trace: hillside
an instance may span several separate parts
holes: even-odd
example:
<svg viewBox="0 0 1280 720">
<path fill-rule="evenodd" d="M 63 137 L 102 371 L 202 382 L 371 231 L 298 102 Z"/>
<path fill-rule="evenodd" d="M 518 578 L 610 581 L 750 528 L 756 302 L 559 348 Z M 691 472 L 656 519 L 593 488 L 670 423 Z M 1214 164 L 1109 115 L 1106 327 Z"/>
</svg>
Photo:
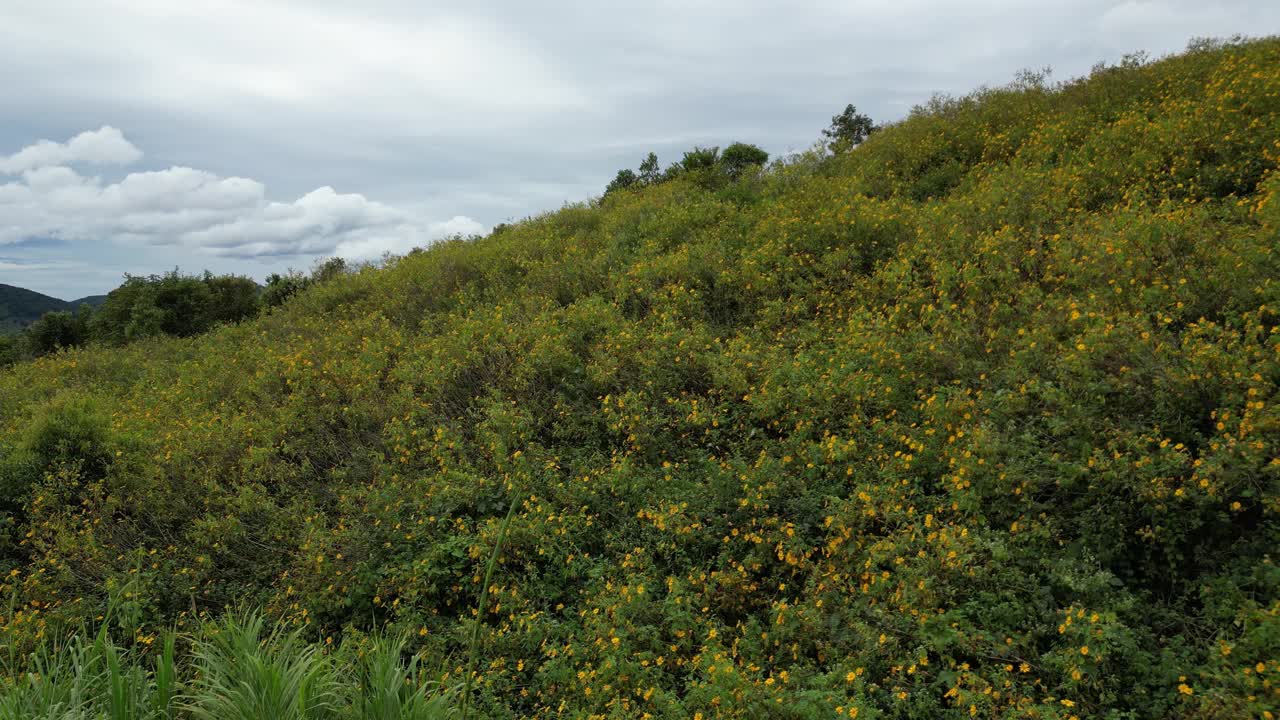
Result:
<svg viewBox="0 0 1280 720">
<path fill-rule="evenodd" d="M 46 312 L 58 311 L 74 309 L 75 305 L 31 290 L 0 283 L 0 333 L 19 330 L 33 322 Z"/>
<path fill-rule="evenodd" d="M 93 295 L 87 296 L 70 301 L 70 305 L 77 307 L 81 305 L 88 305 L 95 308 L 99 307 L 105 303 L 107 299 L 107 295 L 103 294 L 101 295 Z"/>
<path fill-rule="evenodd" d="M 0 334 L 16 332 L 29 325 L 47 312 L 64 311 L 73 311 L 84 303 L 93 307 L 101 306 L 107 300 L 105 295 L 88 296 L 71 301 L 65 301 L 20 287 L 0 283 Z"/>
<path fill-rule="evenodd" d="M 480 240 L 444 242 L 391 263 L 314 285 L 266 316 L 202 335 L 59 353 L 0 372 L 0 573 L 11 602 L 1 629 L 12 652 L 39 647 L 109 613 L 106 629 L 143 657 L 167 626 L 184 631 L 236 608 L 260 608 L 320 646 L 359 647 L 366 633 L 390 627 L 450 686 L 466 673 L 472 628 L 477 629 L 476 717 L 673 718 L 1258 718 L 1280 702 L 1280 172 L 1280 38 L 1097 69 L 1089 77 L 1052 87 L 1034 79 L 931 103 L 834 158 L 812 152 L 737 179 L 697 172 L 527 220 Z M 485 563 L 503 536 L 491 578 Z"/>
</svg>

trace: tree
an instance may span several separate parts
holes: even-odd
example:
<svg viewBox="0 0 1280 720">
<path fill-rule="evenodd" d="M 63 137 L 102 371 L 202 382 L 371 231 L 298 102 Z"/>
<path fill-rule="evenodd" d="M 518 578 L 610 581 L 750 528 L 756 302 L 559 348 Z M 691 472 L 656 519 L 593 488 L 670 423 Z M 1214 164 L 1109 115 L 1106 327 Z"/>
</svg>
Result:
<svg viewBox="0 0 1280 720">
<path fill-rule="evenodd" d="M 616 191 L 628 189 L 637 185 L 638 179 L 634 171 L 627 169 L 619 170 L 613 181 L 608 184 L 605 191 L 606 195 Z"/>
<path fill-rule="evenodd" d="M 661 177 L 661 171 L 656 153 L 650 152 L 642 162 L 639 167 L 639 181 L 646 185 L 653 184 L 660 181 Z"/>
<path fill-rule="evenodd" d="M 209 319 L 211 323 L 234 323 L 256 315 L 259 309 L 259 287 L 252 279 L 243 276 L 229 275 L 216 276 L 206 272 L 203 282 L 209 287 L 212 298 L 209 308 Z"/>
<path fill-rule="evenodd" d="M 88 339 L 88 312 L 55 311 L 47 313 L 30 325 L 25 332 L 26 340 L 31 353 L 36 356 L 46 355 L 62 348 L 76 347 L 84 344 Z"/>
<path fill-rule="evenodd" d="M 18 361 L 20 355 L 20 344 L 18 335 L 10 334 L 0 334 L 0 368 Z"/>
<path fill-rule="evenodd" d="M 832 118 L 831 126 L 821 133 L 828 139 L 828 146 L 835 152 L 847 150 L 860 144 L 871 134 L 879 129 L 873 122 L 869 116 L 858 113 L 854 105 L 850 104 L 842 112 Z"/>
<path fill-rule="evenodd" d="M 184 337 L 202 333 L 221 323 L 238 322 L 259 312 L 259 287 L 250 278 L 231 275 L 216 275 L 206 272 L 201 276 L 183 275 L 177 269 L 163 275 L 139 276 L 126 275 L 125 282 L 109 294 L 100 309 L 94 314 L 90 327 L 94 339 L 109 344 L 120 345 L 147 337 L 164 334 Z"/>
<path fill-rule="evenodd" d="M 348 273 L 350 269 L 347 264 L 346 260 L 340 257 L 330 257 L 322 260 L 317 260 L 312 269 L 311 276 L 312 281 L 318 283 L 325 282 L 336 278 Z"/>
<path fill-rule="evenodd" d="M 731 177 L 738 177 L 747 167 L 764 165 L 769 160 L 769 154 L 757 146 L 750 144 L 735 142 L 726 148 L 720 156 L 720 162 L 726 173 Z"/>
<path fill-rule="evenodd" d="M 176 269 L 163 275 L 139 276 L 126 275 L 125 282 L 109 294 L 94 319 L 94 337 L 109 344 L 122 344 L 158 334 L 165 334 L 183 337 L 205 332 L 212 323 L 214 296 L 210 287 L 202 278 L 183 275 Z"/>
<path fill-rule="evenodd" d="M 310 278 L 297 271 L 291 270 L 284 274 L 272 273 L 267 279 L 266 286 L 262 293 L 261 299 L 264 307 L 269 308 L 281 305 L 292 296 L 310 286 L 312 282 Z"/>
<path fill-rule="evenodd" d="M 696 145 L 693 149 L 685 152 L 678 166 L 685 172 L 691 172 L 699 170 L 707 170 L 715 167 L 719 159 L 719 147 L 704 148 Z"/>
</svg>

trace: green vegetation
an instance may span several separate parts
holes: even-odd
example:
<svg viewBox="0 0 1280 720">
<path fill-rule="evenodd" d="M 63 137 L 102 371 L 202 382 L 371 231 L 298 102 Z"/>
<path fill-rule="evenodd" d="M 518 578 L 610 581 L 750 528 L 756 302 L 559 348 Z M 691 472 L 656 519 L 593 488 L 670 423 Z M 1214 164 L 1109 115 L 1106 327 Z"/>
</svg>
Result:
<svg viewBox="0 0 1280 720">
<path fill-rule="evenodd" d="M 331 258 L 317 263 L 310 275 L 294 271 L 270 275 L 266 288 L 261 288 L 250 278 L 232 275 L 185 275 L 177 270 L 160 275 L 142 276 L 127 275 L 123 284 L 106 296 L 90 296 L 79 301 L 74 310 L 45 311 L 16 335 L 0 335 L 0 366 L 90 344 L 118 346 L 151 337 L 164 336 L 187 337 L 206 332 L 219 325 L 236 323 L 269 311 L 296 293 L 314 284 L 337 278 L 350 270 L 343 259 Z M 70 304 L 47 298 L 66 307 Z"/>
<path fill-rule="evenodd" d="M 51 312 L 76 312 L 83 304 L 93 308 L 102 304 L 106 296 L 89 296 L 68 302 L 26 289 L 0 283 L 0 344 L 14 341 L 11 336 L 37 321 L 41 316 Z M 4 364 L 3 350 L 0 346 L 0 364 Z"/>
<path fill-rule="evenodd" d="M 705 187 L 723 187 L 727 182 L 737 179 L 750 168 L 760 168 L 768 162 L 769 154 L 757 146 L 738 142 L 731 144 L 722 154 L 718 147 L 705 148 L 697 147 L 684 153 L 681 161 L 672 165 L 664 172 L 659 172 L 659 162 L 656 154 L 650 152 L 640 166 L 638 173 L 627 169 L 620 170 L 605 190 L 605 195 L 624 190 L 636 190 L 680 177 L 697 182 Z"/>
<path fill-rule="evenodd" d="M 830 127 L 822 133 L 831 149 L 835 152 L 843 152 L 858 146 L 863 142 L 874 132 L 879 129 L 868 115 L 858 113 L 854 105 L 849 104 L 841 113 L 833 117 Z"/>
<path fill-rule="evenodd" d="M 506 227 L 484 239 L 458 240 L 293 290 L 271 313 L 202 334 L 59 352 L 0 372 L 0 589 L 12 599 L 0 626 L 8 661 L 0 695 L 25 717 L 61 716 L 35 695 L 99 697 L 100 678 L 121 677 L 141 709 L 176 686 L 187 717 L 237 717 L 219 698 L 261 687 L 261 701 L 356 717 L 408 715 L 367 709 L 403 676 L 419 707 L 462 706 L 487 718 L 1263 718 L 1280 703 L 1280 107 L 1280 39 L 1196 45 L 1184 55 L 1151 63 L 1133 59 L 1057 86 L 1028 74 L 1012 85 L 934 101 L 841 153 L 820 149 L 735 177 L 704 166 Z M 381 652 L 361 654 L 359 643 L 385 637 Z M 125 670 L 109 671 L 107 638 Z"/>
<path fill-rule="evenodd" d="M 17 668 L 10 664 L 11 682 L 0 695 L 0 719 L 170 720 L 177 718 L 216 720 L 437 720 L 455 717 L 457 692 L 426 677 L 415 658 L 404 659 L 405 639 L 378 634 L 348 638 L 339 644 L 307 645 L 298 630 L 269 624 L 257 615 L 230 615 L 216 622 L 203 623 L 195 632 L 140 635 L 121 645 L 113 640 L 109 625 L 45 643 Z"/>
<path fill-rule="evenodd" d="M 219 323 L 232 323 L 256 315 L 259 309 L 258 285 L 249 278 L 234 276 L 215 276 L 207 272 L 202 276 L 186 276 L 174 271 L 163 275 L 146 277 L 126 276 L 125 282 L 109 294 L 90 322 L 94 339 L 107 344 L 117 345 L 159 335 L 186 337 L 205 332 Z"/>
</svg>

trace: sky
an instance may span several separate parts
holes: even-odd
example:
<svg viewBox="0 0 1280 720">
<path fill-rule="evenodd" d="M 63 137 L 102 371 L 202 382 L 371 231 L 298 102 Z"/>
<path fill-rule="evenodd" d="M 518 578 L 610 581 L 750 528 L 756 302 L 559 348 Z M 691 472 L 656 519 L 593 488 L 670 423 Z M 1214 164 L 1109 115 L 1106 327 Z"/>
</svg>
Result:
<svg viewBox="0 0 1280 720">
<path fill-rule="evenodd" d="M 881 123 L 898 119 L 936 93 L 963 94 L 979 86 L 1005 84 L 1021 69 L 1052 68 L 1054 80 L 1070 79 L 1139 49 L 1156 56 L 1182 50 L 1191 38 L 1280 33 L 1280 4 L 1273 1 L 1086 0 L 1051 3 L 978 0 L 959 2 L 651 0 L 644 2 L 351 0 L 0 0 L 0 267 L 0 280 L 65 299 L 108 292 L 129 274 L 211 271 L 263 277 L 289 268 L 308 269 L 318 258 L 379 259 L 455 234 L 482 234 L 493 226 L 598 196 L 619 168 L 634 167 L 651 150 L 667 165 L 694 145 L 756 144 L 775 155 L 807 149 L 848 102 Z"/>
</svg>

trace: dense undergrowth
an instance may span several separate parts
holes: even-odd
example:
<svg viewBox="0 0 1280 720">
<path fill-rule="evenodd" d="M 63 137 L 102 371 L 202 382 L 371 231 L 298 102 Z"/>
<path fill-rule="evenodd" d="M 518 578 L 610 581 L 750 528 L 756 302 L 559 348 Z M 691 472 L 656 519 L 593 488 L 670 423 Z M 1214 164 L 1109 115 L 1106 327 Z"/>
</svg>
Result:
<svg viewBox="0 0 1280 720">
<path fill-rule="evenodd" d="M 448 687 L 463 679 L 485 565 L 512 502 L 517 504 L 480 616 L 473 704 L 476 717 L 867 718 L 1268 717 L 1280 701 L 1280 410 L 1280 40 L 1195 48 L 1159 63 L 1128 62 L 1055 87 L 1034 80 L 930 104 L 840 156 L 805 155 L 732 180 L 692 175 L 524 221 L 482 240 L 453 242 L 305 290 L 269 316 L 197 337 L 60 353 L 0 373 L 0 557 L 11 608 L 2 618 L 11 696 L 31 680 L 22 663 L 89 623 L 87 644 L 113 591 L 135 626 L 112 634 L 126 651 L 153 659 L 165 631 L 193 638 L 232 609 L 261 608 L 341 663 L 360 638 L 389 629 L 411 638 L 403 651 Z M 179 646 L 179 668 L 204 662 Z"/>
</svg>

